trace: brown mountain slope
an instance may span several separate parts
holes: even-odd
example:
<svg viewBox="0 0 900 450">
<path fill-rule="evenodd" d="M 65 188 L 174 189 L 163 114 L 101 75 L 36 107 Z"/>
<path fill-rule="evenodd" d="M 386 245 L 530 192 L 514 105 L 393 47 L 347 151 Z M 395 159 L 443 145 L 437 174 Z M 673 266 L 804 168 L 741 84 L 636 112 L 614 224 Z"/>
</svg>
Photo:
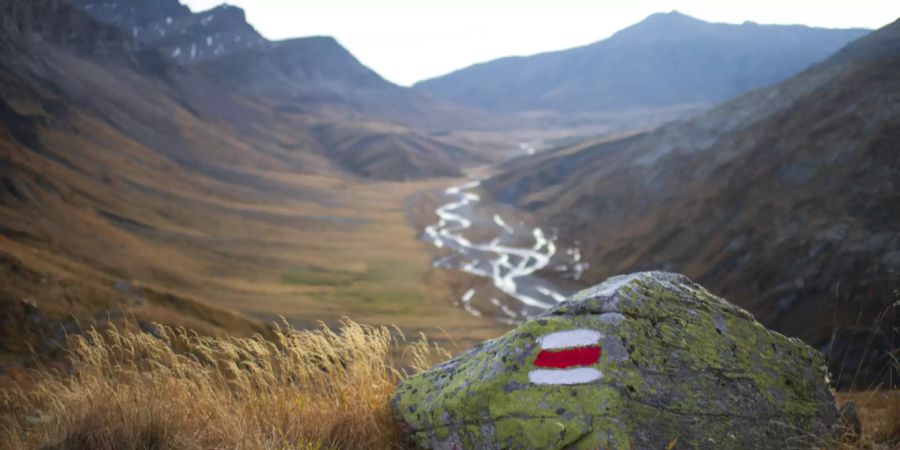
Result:
<svg viewBox="0 0 900 450">
<path fill-rule="evenodd" d="M 154 104 L 159 93 L 197 117 L 226 125 L 243 138 L 245 143 L 282 162 L 292 161 L 294 170 L 301 170 L 296 158 L 307 158 L 304 153 L 324 154 L 334 164 L 347 171 L 390 179 L 406 179 L 459 174 L 459 165 L 480 161 L 472 152 L 448 145 L 431 136 L 383 121 L 392 114 L 376 114 L 382 103 L 389 109 L 403 109 L 403 90 L 389 83 L 361 64 L 333 40 L 312 38 L 280 43 L 257 43 L 250 48 L 235 46 L 217 55 L 206 55 L 191 65 L 158 50 L 169 51 L 161 42 L 138 33 L 136 41 L 130 32 L 135 27 L 145 31 L 171 17 L 173 27 L 183 22 L 196 23 L 196 30 L 170 30 L 168 36 L 179 36 L 183 46 L 211 33 L 228 32 L 259 36 L 246 22 L 242 10 L 225 6 L 200 14 L 184 13 L 178 1 L 142 2 L 135 4 L 76 2 L 79 6 L 110 23 L 100 23 L 65 2 L 41 2 L 26 3 L 6 1 L 3 16 L 13 36 L 22 34 L 63 44 L 66 50 L 90 56 L 95 63 L 106 64 L 114 60 L 133 71 L 124 76 L 148 78 L 158 85 L 142 95 L 130 93 L 136 87 L 119 81 L 108 86 L 96 82 L 88 75 L 97 68 L 71 59 L 54 63 L 60 70 L 45 77 L 53 81 L 67 71 L 87 80 L 80 83 L 61 77 L 66 89 L 77 95 L 67 99 L 79 105 L 100 102 L 96 109 L 100 111 L 112 106 Z M 323 124 L 334 124 L 354 135 L 374 134 L 416 143 L 395 148 L 357 146 L 356 150 L 367 156 L 380 155 L 397 165 L 383 164 L 384 170 L 363 172 L 353 153 L 346 162 L 328 147 L 330 143 L 317 141 L 310 130 Z M 223 171 L 219 160 L 209 158 L 207 149 L 197 159 L 189 155 L 197 147 L 169 142 L 144 142 L 157 150 L 166 150 L 193 165 L 220 165 L 207 170 Z M 347 85 L 358 85 L 396 94 L 379 94 L 370 99 L 350 93 L 351 100 L 319 98 L 325 87 L 332 84 L 331 89 L 339 91 Z M 129 114 L 114 115 L 124 131 L 158 123 L 158 116 Z M 250 50 L 274 58 L 266 60 L 276 66 L 252 64 Z M 372 105 L 368 114 L 347 115 L 345 109 L 351 105 Z M 308 96 L 298 96 L 288 86 L 305 86 Z M 238 64 L 231 68 L 227 63 L 231 54 L 237 55 Z M 238 85 L 227 84 L 224 79 L 237 80 Z M 33 28 L 19 31 L 20 25 Z M 246 95 L 232 94 L 243 89 Z M 369 117 L 363 125 L 359 119 Z M 453 160 L 452 171 L 447 160 Z"/>
<path fill-rule="evenodd" d="M 900 20 L 847 47 L 832 58 L 779 85 L 745 95 L 688 122 L 670 124 L 655 131 L 609 142 L 564 149 L 532 159 L 520 158 L 484 185 L 494 198 L 530 210 L 560 228 L 562 236 L 583 242 L 585 259 L 591 263 L 588 280 L 636 270 L 659 268 L 683 272 L 753 312 L 766 325 L 803 339 L 829 353 L 841 383 L 848 384 L 861 364 L 860 382 L 884 379 L 885 352 L 897 340 L 894 314 L 876 327 L 877 316 L 894 301 L 900 265 L 900 157 Z M 838 330 L 833 347 L 830 343 L 833 331 Z"/>
<path fill-rule="evenodd" d="M 273 42 L 266 45 L 235 50 L 218 57 L 190 64 L 194 71 L 224 88 L 264 99 L 281 111 L 323 114 L 350 120 L 386 120 L 435 131 L 445 131 L 451 129 L 478 129 L 501 124 L 501 120 L 482 111 L 462 108 L 436 99 L 429 95 L 390 83 L 362 64 L 333 38 L 325 36 L 316 36 Z"/>
<path fill-rule="evenodd" d="M 391 83 L 364 65 L 334 39 L 328 36 L 315 36 L 273 41 L 263 38 L 247 21 L 243 10 L 234 6 L 223 4 L 209 10 L 192 13 L 177 0 L 150 1 L 146 0 L 74 0 L 73 5 L 100 21 L 117 27 L 133 37 L 145 48 L 156 49 L 165 57 L 228 90 L 263 98 L 280 110 L 325 115 L 344 120 L 390 121 L 436 131 L 459 129 L 480 129 L 508 124 L 508 120 L 475 109 L 463 108 L 437 99 L 430 95 Z"/>
<path fill-rule="evenodd" d="M 447 158 L 460 165 L 461 152 L 401 126 L 375 122 L 336 124 L 328 117 L 282 112 L 257 99 L 228 93 L 155 53 L 138 48 L 127 34 L 97 23 L 60 0 L 0 1 L 0 254 L 0 366 L 8 355 L 53 345 L 62 331 L 76 329 L 77 322 L 121 317 L 127 307 L 141 320 L 157 320 L 210 333 L 248 334 L 263 328 L 236 310 L 269 320 L 283 314 L 295 323 L 308 324 L 312 319 L 334 320 L 351 309 L 359 320 L 383 321 L 389 316 L 414 330 L 440 318 L 452 327 L 491 328 L 486 322 L 472 325 L 467 316 L 428 294 L 424 284 L 429 258 L 406 225 L 402 207 L 407 197 L 428 184 L 399 184 L 360 178 L 354 172 L 396 179 L 451 174 Z M 390 162 L 342 164 L 316 129 L 336 126 L 357 140 L 371 133 L 377 139 L 412 139 L 410 148 L 360 144 L 346 148 L 348 162 L 360 154 L 390 156 Z M 429 154 L 429 145 L 440 155 Z"/>
<path fill-rule="evenodd" d="M 163 154 L 168 152 L 190 162 L 189 145 L 176 129 L 175 116 L 189 116 L 169 99 L 160 83 L 135 75 L 154 63 L 152 55 L 141 53 L 115 29 L 101 26 L 70 9 L 65 2 L 49 0 L 27 3 L 0 1 L 4 19 L 0 53 L 0 222 L 0 277 L 0 317 L 4 324 L 1 342 L 5 355 L 26 352 L 30 346 L 42 353 L 54 351 L 65 335 L 79 329 L 78 321 L 102 321 L 121 317 L 125 308 L 131 308 L 138 318 L 189 326 L 205 333 L 220 333 L 226 330 L 244 334 L 263 329 L 259 324 L 237 314 L 214 308 L 184 295 L 173 295 L 152 284 L 132 285 L 130 271 L 139 276 L 155 269 L 145 262 L 125 259 L 129 256 L 152 251 L 171 255 L 171 248 L 157 247 L 152 239 L 142 242 L 128 232 L 161 232 L 148 224 L 171 199 L 149 193 L 163 173 L 172 192 L 181 189 L 199 192 L 212 187 L 209 179 L 175 164 Z M 155 140 L 162 152 L 139 142 Z M 228 187 L 233 195 L 242 189 Z M 110 95 L 96 95 L 109 89 Z"/>
<path fill-rule="evenodd" d="M 343 166 L 355 173 L 378 179 L 419 179 L 431 176 L 458 176 L 461 163 L 475 160 L 467 150 L 455 145 L 434 141 L 419 133 L 403 132 L 384 126 L 367 127 L 365 123 L 332 123 L 320 124 L 312 128 L 312 134 L 323 146 L 328 157 L 342 162 Z"/>
</svg>

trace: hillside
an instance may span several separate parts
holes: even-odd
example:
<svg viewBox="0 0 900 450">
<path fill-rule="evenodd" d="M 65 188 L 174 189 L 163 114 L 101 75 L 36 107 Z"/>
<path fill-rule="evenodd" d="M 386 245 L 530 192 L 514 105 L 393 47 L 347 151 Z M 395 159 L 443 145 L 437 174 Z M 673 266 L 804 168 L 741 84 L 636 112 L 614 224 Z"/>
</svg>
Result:
<svg viewBox="0 0 900 450">
<path fill-rule="evenodd" d="M 0 290 L 0 315 L 5 325 L 1 341 L 4 366 L 9 355 L 26 354 L 30 345 L 40 353 L 54 351 L 67 332 L 76 332 L 81 326 L 74 320 L 103 321 L 121 318 L 125 308 L 133 308 L 138 318 L 188 326 L 208 334 L 231 332 L 245 335 L 263 328 L 253 320 L 153 285 L 134 286 L 129 278 L 154 267 L 125 257 L 153 248 L 163 254 L 167 251 L 150 240 L 139 242 L 132 233 L 152 234 L 156 238 L 167 232 L 150 224 L 162 205 L 179 203 L 157 185 L 162 175 L 171 190 L 198 193 L 215 186 L 225 195 L 236 195 L 248 188 L 213 183 L 213 165 L 202 166 L 187 137 L 176 132 L 175 116 L 185 120 L 185 128 L 206 136 L 220 131 L 176 106 L 163 82 L 139 76 L 143 72 L 157 73 L 166 67 L 164 60 L 143 51 L 115 28 L 102 26 L 58 0 L 27 2 L 1 1 L 0 6 L 4 19 L 0 53 L 0 182 L 0 235 L 3 284 Z"/>
<path fill-rule="evenodd" d="M 778 82 L 821 60 L 852 40 L 866 34 L 865 30 L 835 30 L 793 26 L 761 25 L 749 22 L 738 25 L 705 22 L 674 11 L 652 15 L 641 22 L 618 32 L 607 39 L 581 47 L 523 57 L 509 57 L 483 63 L 415 84 L 415 88 L 453 102 L 498 111 L 546 110 L 569 113 L 667 107 L 678 105 L 706 105 L 723 101 L 750 90 Z"/>
<path fill-rule="evenodd" d="M 356 146 L 356 157 L 389 156 L 398 166 L 387 165 L 383 171 L 367 172 L 383 179 L 407 179 L 441 175 L 459 175 L 459 165 L 481 161 L 472 152 L 443 142 L 418 131 L 390 122 L 389 114 L 379 114 L 381 98 L 349 95 L 353 100 L 341 99 L 327 92 L 326 85 L 335 92 L 351 92 L 345 85 L 392 90 L 398 89 L 364 66 L 331 38 L 298 39 L 289 43 L 259 42 L 260 52 L 272 52 L 274 56 L 265 60 L 278 63 L 278 68 L 268 72 L 265 64 L 246 64 L 245 47 L 231 47 L 213 63 L 214 54 L 191 66 L 185 66 L 155 40 L 115 29 L 126 25 L 143 29 L 175 17 L 171 22 L 173 27 L 185 21 L 215 30 L 258 36 L 244 19 L 243 10 L 224 5 L 204 13 L 192 14 L 177 2 L 139 2 L 131 9 L 114 2 L 102 3 L 78 2 L 82 8 L 103 19 L 116 20 L 102 25 L 71 9 L 63 2 L 50 6 L 9 4 L 7 18 L 28 16 L 24 23 L 53 24 L 28 31 L 36 41 L 47 32 L 65 44 L 65 50 L 94 58 L 89 66 L 41 47 L 31 56 L 16 48 L 8 64 L 12 67 L 18 57 L 30 58 L 38 65 L 51 53 L 57 58 L 52 64 L 60 69 L 47 75 L 48 82 L 57 83 L 78 94 L 67 99 L 74 109 L 97 102 L 96 112 L 109 108 L 141 108 L 140 103 L 153 104 L 164 98 L 185 108 L 186 112 L 227 127 L 244 142 L 284 162 L 291 159 L 294 169 L 315 173 L 322 160 L 314 155 L 326 156 L 328 164 L 358 174 L 359 162 L 340 159 L 326 144 L 315 139 L 311 131 L 323 123 L 335 125 L 353 135 L 373 134 L 417 143 L 389 150 L 381 146 Z M 156 86 L 142 95 L 127 95 L 123 82 L 119 92 L 100 92 L 96 99 L 86 94 L 92 80 L 79 84 L 61 76 L 69 71 L 74 79 L 91 77 L 91 70 L 111 71 L 127 66 L 126 76 L 148 80 Z M 171 140 L 171 136 L 160 135 L 160 141 L 144 142 L 156 150 L 190 161 L 193 166 L 214 164 L 208 153 L 193 157 L 196 148 L 181 150 Z M 345 108 L 357 103 L 372 114 L 350 117 Z M 118 115 L 129 122 L 121 129 L 131 132 L 140 114 L 129 113 Z M 183 31 L 178 45 L 185 46 L 200 33 Z M 306 96 L 289 93 L 289 86 L 304 86 Z M 312 157 L 318 161 L 306 169 L 299 169 Z M 388 101 L 387 109 L 404 108 Z M 447 160 L 453 161 L 454 170 L 448 168 Z M 283 70 L 284 76 L 271 75 Z M 104 86 L 92 83 L 100 91 Z M 16 74 L 26 79 L 27 73 Z"/>
<path fill-rule="evenodd" d="M 483 186 L 494 199 L 531 211 L 571 241 L 581 240 L 584 259 L 590 263 L 587 280 L 652 268 L 683 272 L 752 312 L 765 325 L 800 338 L 829 354 L 840 385 L 849 385 L 860 366 L 859 382 L 878 380 L 886 352 L 896 340 L 896 318 L 889 316 L 879 323 L 878 315 L 894 301 L 900 252 L 900 202 L 896 182 L 900 177 L 900 164 L 896 150 L 900 141 L 900 20 L 847 46 L 829 59 L 780 84 L 747 94 L 690 120 L 617 140 L 595 141 L 513 161 Z"/>
<path fill-rule="evenodd" d="M 166 55 L 183 64 L 211 59 L 237 50 L 268 45 L 267 41 L 247 22 L 242 9 L 225 4 L 201 13 L 193 13 L 177 0 L 143 0 L 115 1 L 73 0 L 72 5 L 89 14 L 99 21 L 117 27 L 143 45 L 157 49 Z"/>
<path fill-rule="evenodd" d="M 63 337 L 92 322 L 118 321 L 128 312 L 146 326 L 152 321 L 188 327 L 203 333 L 245 335 L 265 330 L 261 323 L 282 316 L 305 327 L 318 320 L 335 321 L 352 309 L 360 320 L 396 323 L 415 331 L 439 319 L 448 328 L 479 336 L 496 326 L 486 321 L 473 322 L 436 295 L 427 295 L 428 255 L 407 225 L 402 206 L 414 193 L 445 181 L 390 182 L 458 174 L 461 166 L 472 160 L 468 151 L 400 125 L 377 121 L 343 122 L 331 116 L 279 111 L 264 99 L 229 92 L 112 26 L 101 24 L 61 0 L 16 1 L 0 0 L 0 119 L 0 322 L 0 367 L 28 356 L 30 346 L 42 353 L 56 351 Z"/>
<path fill-rule="evenodd" d="M 229 91 L 243 93 L 265 101 L 280 111 L 327 115 L 337 120 L 371 120 L 395 122 L 435 131 L 492 128 L 505 123 L 502 119 L 479 110 L 459 107 L 417 91 L 390 83 L 361 63 L 331 36 L 315 36 L 276 41 L 270 41 L 261 36 L 247 21 L 243 10 L 234 6 L 223 4 L 209 10 L 193 13 L 177 0 L 149 1 L 115 0 L 111 1 L 77 0 L 73 4 L 99 21 L 115 26 L 133 37 L 144 48 L 154 49 L 181 66 Z"/>
</svg>

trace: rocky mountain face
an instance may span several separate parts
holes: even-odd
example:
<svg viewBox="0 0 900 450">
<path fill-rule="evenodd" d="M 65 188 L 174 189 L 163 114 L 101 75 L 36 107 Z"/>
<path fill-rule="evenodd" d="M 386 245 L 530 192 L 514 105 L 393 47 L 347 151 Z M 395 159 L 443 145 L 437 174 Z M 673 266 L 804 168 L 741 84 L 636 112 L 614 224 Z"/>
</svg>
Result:
<svg viewBox="0 0 900 450">
<path fill-rule="evenodd" d="M 332 37 L 321 36 L 272 41 L 265 39 L 247 22 L 243 9 L 225 4 L 209 10 L 193 13 L 176 0 L 157 1 L 147 0 L 115 0 L 111 1 L 75 0 L 73 4 L 99 21 L 115 26 L 131 36 L 145 48 L 157 50 L 178 64 L 226 89 L 240 92 L 265 100 L 280 110 L 329 115 L 351 120 L 384 120 L 412 125 L 424 129 L 442 131 L 456 127 L 482 127 L 500 120 L 484 112 L 460 107 L 414 90 L 395 85 L 362 64 Z"/>
<path fill-rule="evenodd" d="M 411 90 L 394 85 L 363 65 L 333 38 L 324 36 L 299 38 L 270 43 L 263 47 L 236 50 L 219 58 L 197 63 L 190 68 L 223 88 L 265 98 L 274 104 L 279 110 L 287 112 L 319 112 L 356 119 L 385 118 L 403 122 L 414 121 L 421 125 L 421 121 L 414 120 L 411 111 L 421 111 L 420 117 L 434 117 L 436 111 L 441 111 L 441 102 L 432 101 Z"/>
<path fill-rule="evenodd" d="M 87 12 L 101 22 L 113 24 L 124 29 L 131 29 L 136 27 L 140 30 L 161 22 L 170 22 L 176 19 L 181 19 L 192 14 L 189 8 L 183 5 L 177 0 L 145 0 L 111 1 L 71 0 L 72 5 Z"/>
<path fill-rule="evenodd" d="M 246 20 L 242 9 L 228 5 L 222 5 L 201 13 L 193 13 L 177 0 L 157 1 L 149 0 L 127 1 L 111 1 L 75 0 L 71 3 L 86 12 L 98 20 L 118 27 L 142 44 L 158 49 L 180 63 L 187 64 L 214 58 L 239 49 L 250 48 L 269 44 Z"/>
<path fill-rule="evenodd" d="M 362 88 L 383 89 L 396 87 L 362 64 L 331 36 L 297 38 L 271 43 L 268 51 L 242 50 L 220 60 L 201 66 L 211 77 L 218 76 L 220 81 L 230 88 L 243 89 L 257 92 L 275 88 L 275 84 L 333 83 L 336 87 L 347 84 Z M 217 70 L 221 72 L 217 75 L 212 72 Z"/>
<path fill-rule="evenodd" d="M 19 39 L 26 39 L 46 41 L 80 54 L 89 54 L 96 57 L 113 55 L 120 57 L 137 50 L 137 46 L 122 38 L 122 33 L 115 27 L 102 25 L 84 15 L 74 13 L 69 2 L 63 0 L 34 2 L 19 2 L 5 0 L 0 3 L 2 15 L 0 19 L 3 33 L 0 38 L 9 47 Z"/>
<path fill-rule="evenodd" d="M 560 230 L 562 237 L 582 241 L 584 259 L 592 264 L 586 279 L 601 279 L 610 275 L 654 268 L 681 271 L 752 312 L 763 324 L 806 341 L 827 353 L 840 385 L 865 385 L 885 375 L 886 352 L 896 340 L 896 314 L 888 314 L 900 284 L 900 233 L 898 185 L 900 165 L 896 150 L 900 142 L 900 20 L 851 44 L 829 59 L 780 84 L 739 97 L 696 118 L 621 139 L 599 140 L 516 160 L 483 185 L 493 198 L 531 211 Z"/>
<path fill-rule="evenodd" d="M 655 14 L 607 39 L 582 47 L 524 57 L 509 57 L 483 63 L 416 84 L 416 88 L 457 103 L 498 111 L 547 110 L 571 112 L 619 110 L 693 104 L 710 104 L 723 101 L 745 92 L 781 81 L 829 55 L 847 43 L 865 34 L 865 30 L 835 30 L 793 26 L 762 25 L 751 23 L 736 25 L 705 22 L 673 11 L 666 14 Z"/>
<path fill-rule="evenodd" d="M 215 121 L 254 143 L 271 142 L 275 152 L 292 152 L 289 160 L 302 161 L 311 157 L 324 158 L 327 164 L 358 174 L 379 178 L 409 179 L 438 175 L 458 175 L 462 159 L 477 161 L 468 150 L 440 142 L 420 132 L 388 123 L 371 121 L 343 123 L 342 117 L 321 106 L 300 103 L 289 109 L 272 106 L 265 97 L 232 94 L 195 72 L 180 69 L 164 55 L 136 44 L 130 37 L 116 29 L 97 24 L 74 10 L 66 10 L 64 2 L 46 2 L 61 6 L 54 14 L 47 14 L 41 3 L 9 5 L 16 20 L 11 21 L 4 39 L 6 59 L 2 68 L 6 77 L 4 93 L 10 116 L 19 117 L 14 102 L 32 102 L 39 98 L 52 102 L 56 113 L 63 114 L 65 110 L 88 112 L 115 124 L 119 131 L 182 163 L 197 167 L 216 166 L 220 163 L 188 142 L 174 143 L 176 137 L 162 131 L 174 118 L 158 116 L 158 111 L 171 104 L 179 104 L 197 118 Z M 385 157 L 399 165 L 381 164 L 381 170 L 356 172 L 361 167 L 354 159 L 356 154 L 333 152 L 326 142 L 318 140 L 312 130 L 328 125 L 358 139 L 370 133 L 379 138 L 359 141 L 353 148 L 367 158 Z M 390 149 L 384 145 L 366 146 L 387 136 L 415 144 Z M 100 80 L 117 77 L 127 80 L 134 79 L 135 86 L 148 85 L 145 92 L 133 92 L 133 87 L 119 83 L 97 84 Z M 20 116 L 22 123 L 33 123 L 37 116 Z M 289 130 L 286 138 L 273 137 L 284 130 Z M 85 28 L 79 31 L 65 30 L 67 26 Z M 74 14 L 82 19 L 63 19 Z M 39 134 L 38 129 L 29 129 L 28 133 Z"/>
</svg>

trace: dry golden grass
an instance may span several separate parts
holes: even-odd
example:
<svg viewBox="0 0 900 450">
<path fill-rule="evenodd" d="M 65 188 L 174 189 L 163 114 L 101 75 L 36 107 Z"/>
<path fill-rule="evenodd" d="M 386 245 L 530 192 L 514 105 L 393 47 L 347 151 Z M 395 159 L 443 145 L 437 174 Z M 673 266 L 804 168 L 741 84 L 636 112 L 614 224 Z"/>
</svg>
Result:
<svg viewBox="0 0 900 450">
<path fill-rule="evenodd" d="M 204 337 L 183 329 L 160 327 L 155 333 L 139 332 L 131 321 L 122 329 L 111 328 L 71 337 L 68 348 L 69 370 L 62 371 L 40 368 L 31 372 L 33 378 L 0 392 L 0 444 L 9 449 L 51 448 L 66 449 L 178 449 L 247 448 L 259 449 L 368 448 L 386 449 L 403 447 L 391 416 L 389 402 L 399 381 L 407 374 L 401 366 L 414 373 L 450 356 L 447 352 L 423 339 L 409 345 L 400 333 L 389 328 L 361 325 L 345 318 L 336 331 L 323 326 L 314 331 L 300 331 L 286 325 L 276 329 L 273 338 Z M 824 446 L 845 449 L 895 449 L 900 435 L 900 391 L 872 391 L 838 394 L 839 402 L 853 401 L 860 410 L 862 436 L 845 436 L 843 444 L 827 444 L 831 440 L 813 439 Z"/>
<path fill-rule="evenodd" d="M 845 431 L 844 442 L 837 447 L 844 449 L 893 449 L 900 448 L 900 390 L 874 390 L 870 391 L 839 393 L 836 398 L 841 405 L 847 402 L 853 402 L 858 410 L 860 422 L 862 426 L 862 431 L 858 436 L 850 430 Z"/>
<path fill-rule="evenodd" d="M 412 370 L 423 368 L 448 355 L 423 339 L 416 344 L 406 344 L 401 335 L 387 328 L 364 326 L 345 319 L 337 332 L 324 327 L 314 331 L 299 331 L 287 326 L 276 331 L 275 339 L 202 337 L 182 329 L 160 328 L 156 336 L 131 329 L 98 331 L 71 338 L 69 353 L 71 372 L 35 371 L 33 383 L 4 391 L 1 398 L 0 441 L 9 449 L 39 448 L 93 449 L 240 448 L 397 448 L 401 445 L 391 419 L 389 400 L 404 373 L 398 371 L 395 358 L 400 354 Z"/>
</svg>

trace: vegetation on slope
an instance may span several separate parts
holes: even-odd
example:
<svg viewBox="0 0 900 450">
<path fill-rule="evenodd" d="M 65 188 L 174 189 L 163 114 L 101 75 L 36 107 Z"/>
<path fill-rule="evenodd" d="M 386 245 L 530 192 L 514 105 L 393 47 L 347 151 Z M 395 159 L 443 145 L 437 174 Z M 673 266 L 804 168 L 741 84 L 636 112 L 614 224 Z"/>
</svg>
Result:
<svg viewBox="0 0 900 450">
<path fill-rule="evenodd" d="M 151 333 L 138 331 L 133 327 L 93 332 L 70 339 L 70 374 L 49 370 L 35 371 L 31 385 L 20 385 L 0 393 L 0 440 L 9 448 L 125 449 L 200 448 L 400 448 L 399 438 L 390 416 L 389 399 L 403 373 L 396 369 L 395 358 L 403 358 L 414 371 L 426 367 L 447 354 L 423 340 L 409 346 L 389 328 L 364 326 L 345 320 L 337 332 L 324 327 L 315 331 L 298 331 L 288 326 L 277 330 L 274 339 L 252 338 L 209 338 L 181 329 L 161 327 Z"/>
<path fill-rule="evenodd" d="M 124 31 L 99 23 L 62 0 L 0 1 L 0 44 L 0 373 L 20 364 L 33 347 L 42 357 L 58 349 L 65 333 L 80 329 L 77 323 L 106 322 L 127 307 L 140 322 L 189 327 L 201 334 L 246 336 L 259 331 L 261 321 L 283 316 L 297 326 L 308 327 L 320 319 L 334 325 L 344 314 L 368 323 L 392 323 L 412 332 L 439 324 L 451 332 L 500 327 L 486 319 L 477 322 L 446 300 L 452 294 L 429 283 L 430 255 L 407 223 L 403 208 L 407 198 L 419 190 L 447 184 L 446 180 L 415 183 L 391 183 L 358 177 L 359 173 L 401 179 L 459 172 L 461 151 L 401 126 L 379 122 L 345 121 L 320 111 L 305 113 L 280 111 L 263 99 L 227 91 L 154 52 L 140 50 L 130 28 Z M 178 1 L 140 5 L 136 13 L 155 4 L 162 19 L 174 14 Z M 340 281 L 325 284 L 298 273 L 311 268 L 318 279 Z"/>
<path fill-rule="evenodd" d="M 151 332 L 139 331 L 134 324 L 69 338 L 67 370 L 34 369 L 30 378 L 0 391 L 0 443 L 8 449 L 167 449 L 222 448 L 308 449 L 315 448 L 403 448 L 402 440 L 392 420 L 389 404 L 397 383 L 406 375 L 400 365 L 416 373 L 450 355 L 423 339 L 409 345 L 401 335 L 386 327 L 371 327 L 344 320 L 337 331 L 323 327 L 314 331 L 300 331 L 287 326 L 276 330 L 274 338 L 210 338 L 182 329 L 159 327 Z M 854 401 L 863 424 L 856 434 L 848 430 L 841 443 L 815 439 L 813 445 L 844 448 L 890 448 L 900 442 L 900 391 L 874 391 L 838 395 L 839 402 Z"/>
</svg>

